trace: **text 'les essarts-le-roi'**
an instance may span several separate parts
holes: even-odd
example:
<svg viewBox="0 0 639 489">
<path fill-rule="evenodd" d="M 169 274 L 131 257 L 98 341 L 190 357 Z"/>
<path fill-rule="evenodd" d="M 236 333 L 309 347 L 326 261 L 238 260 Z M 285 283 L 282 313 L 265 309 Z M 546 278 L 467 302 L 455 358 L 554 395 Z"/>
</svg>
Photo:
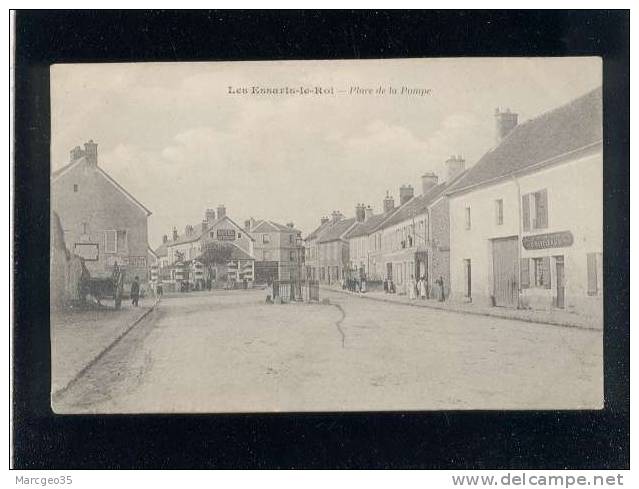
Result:
<svg viewBox="0 0 639 489">
<path fill-rule="evenodd" d="M 375 87 L 363 87 L 354 85 L 344 89 L 337 88 L 333 86 L 285 86 L 279 87 L 249 86 L 232 86 L 228 86 L 227 94 L 232 95 L 282 95 L 286 96 L 303 95 L 326 95 L 330 96 L 337 95 L 379 95 L 429 96 L 432 94 L 432 88 L 427 88 L 399 86 L 399 87 L 379 85 Z"/>
</svg>

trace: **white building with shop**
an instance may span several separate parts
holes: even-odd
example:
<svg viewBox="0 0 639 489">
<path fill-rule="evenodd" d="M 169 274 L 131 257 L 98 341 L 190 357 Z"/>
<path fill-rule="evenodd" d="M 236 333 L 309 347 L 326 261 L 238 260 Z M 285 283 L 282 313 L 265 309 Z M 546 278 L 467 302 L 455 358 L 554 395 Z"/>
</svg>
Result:
<svg viewBox="0 0 639 489">
<path fill-rule="evenodd" d="M 603 193 L 602 106 L 601 90 L 597 89 L 565 105 L 518 125 L 516 113 L 496 111 L 498 145 L 484 155 L 448 193 L 450 201 L 450 237 L 451 288 L 454 299 L 488 305 L 540 309 L 567 309 L 586 314 L 602 314 Z"/>
</svg>

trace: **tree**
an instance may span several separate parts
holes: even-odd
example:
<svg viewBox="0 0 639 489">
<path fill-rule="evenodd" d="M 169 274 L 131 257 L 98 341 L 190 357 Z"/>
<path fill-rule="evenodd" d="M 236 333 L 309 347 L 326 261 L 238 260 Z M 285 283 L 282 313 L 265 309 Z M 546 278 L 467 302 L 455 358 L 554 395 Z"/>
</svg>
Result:
<svg viewBox="0 0 639 489">
<path fill-rule="evenodd" d="M 197 260 L 206 265 L 226 264 L 232 259 L 232 245 L 223 244 L 216 241 L 212 241 L 205 244 L 202 254 Z"/>
</svg>

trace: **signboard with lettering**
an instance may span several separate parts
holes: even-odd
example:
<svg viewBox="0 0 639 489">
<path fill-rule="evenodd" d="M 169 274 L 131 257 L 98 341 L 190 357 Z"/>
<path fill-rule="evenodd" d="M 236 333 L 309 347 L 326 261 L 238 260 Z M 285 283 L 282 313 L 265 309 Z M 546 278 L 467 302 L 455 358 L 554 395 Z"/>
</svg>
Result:
<svg viewBox="0 0 639 489">
<path fill-rule="evenodd" d="M 74 253 L 78 256 L 88 261 L 97 261 L 99 256 L 99 248 L 97 243 L 75 243 L 74 248 Z"/>
<path fill-rule="evenodd" d="M 226 240 L 231 240 L 231 241 L 236 239 L 236 233 L 234 229 L 218 229 L 217 232 L 217 239 L 225 241 Z"/>
<path fill-rule="evenodd" d="M 573 234 L 569 231 L 562 231 L 553 233 L 543 234 L 523 237 L 522 241 L 523 247 L 527 250 L 534 250 L 567 247 L 572 246 L 573 242 Z"/>
</svg>

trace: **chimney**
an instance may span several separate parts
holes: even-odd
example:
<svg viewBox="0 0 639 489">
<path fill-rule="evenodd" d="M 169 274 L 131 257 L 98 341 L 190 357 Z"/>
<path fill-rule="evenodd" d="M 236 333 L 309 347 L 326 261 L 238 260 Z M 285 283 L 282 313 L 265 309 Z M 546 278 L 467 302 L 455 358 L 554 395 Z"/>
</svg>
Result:
<svg viewBox="0 0 639 489">
<path fill-rule="evenodd" d="M 215 218 L 216 214 L 214 209 L 208 208 L 207 208 L 205 212 L 205 221 L 206 221 L 210 224 L 212 224 L 215 220 Z"/>
<path fill-rule="evenodd" d="M 412 186 L 410 185 L 402 185 L 400 188 L 399 192 L 400 198 L 400 205 L 402 205 L 409 201 L 414 195 L 414 190 Z"/>
<path fill-rule="evenodd" d="M 359 222 L 364 222 L 365 220 L 365 205 L 363 204 L 357 204 L 356 207 L 355 211 L 356 221 Z"/>
<path fill-rule="evenodd" d="M 173 241 L 177 241 L 178 237 L 178 233 L 176 228 L 174 226 L 172 232 Z"/>
<path fill-rule="evenodd" d="M 421 176 L 422 186 L 422 195 L 425 195 L 427 193 L 438 184 L 438 176 L 432 172 L 428 172 Z"/>
<path fill-rule="evenodd" d="M 465 167 L 465 161 L 461 155 L 452 155 L 445 163 L 446 168 L 447 172 L 447 182 L 450 182 L 462 172 L 464 171 Z"/>
<path fill-rule="evenodd" d="M 162 243 L 164 244 L 168 242 L 168 237 L 166 234 L 162 236 Z"/>
<path fill-rule="evenodd" d="M 503 138 L 504 138 L 517 126 L 518 122 L 518 114 L 511 112 L 508 107 L 503 113 L 500 109 L 496 107 L 494 117 L 495 115 L 496 129 L 496 144 L 499 144 Z"/>
<path fill-rule="evenodd" d="M 208 228 L 208 222 L 205 220 L 204 219 L 201 223 L 201 229 L 202 233 L 206 232 Z"/>
<path fill-rule="evenodd" d="M 219 204 L 217 208 L 217 215 L 218 219 L 220 219 L 226 216 L 226 209 L 224 205 L 223 204 Z"/>
<path fill-rule="evenodd" d="M 94 140 L 90 140 L 84 144 L 84 154 L 90 166 L 97 166 L 97 157 L 98 159 L 97 150 L 97 144 L 92 141 Z"/>
<path fill-rule="evenodd" d="M 286 223 L 286 226 L 289 228 L 293 229 L 294 228 L 294 224 L 293 222 L 290 222 Z"/>
<path fill-rule="evenodd" d="M 322 216 L 320 220 L 320 224 L 323 225 L 329 222 L 329 218 L 325 216 Z"/>
<path fill-rule="evenodd" d="M 388 212 L 394 209 L 394 199 L 390 196 L 388 191 L 387 190 L 386 195 L 386 196 L 383 201 L 383 205 L 384 213 Z"/>
<path fill-rule="evenodd" d="M 244 223 L 244 227 L 246 231 L 250 232 L 251 226 L 251 219 L 246 219 Z"/>
<path fill-rule="evenodd" d="M 76 161 L 77 160 L 84 156 L 84 151 L 79 147 L 81 146 L 75 146 L 70 152 L 70 162 Z"/>
<path fill-rule="evenodd" d="M 335 223 L 339 221 L 343 218 L 343 214 L 339 211 L 334 210 L 331 215 L 332 217 L 332 222 Z"/>
<path fill-rule="evenodd" d="M 368 221 L 373 215 L 373 208 L 369 205 L 364 208 L 365 214 L 364 221 Z"/>
<path fill-rule="evenodd" d="M 187 236 L 191 236 L 193 233 L 193 226 L 191 225 L 186 225 L 185 228 L 185 235 Z"/>
</svg>

